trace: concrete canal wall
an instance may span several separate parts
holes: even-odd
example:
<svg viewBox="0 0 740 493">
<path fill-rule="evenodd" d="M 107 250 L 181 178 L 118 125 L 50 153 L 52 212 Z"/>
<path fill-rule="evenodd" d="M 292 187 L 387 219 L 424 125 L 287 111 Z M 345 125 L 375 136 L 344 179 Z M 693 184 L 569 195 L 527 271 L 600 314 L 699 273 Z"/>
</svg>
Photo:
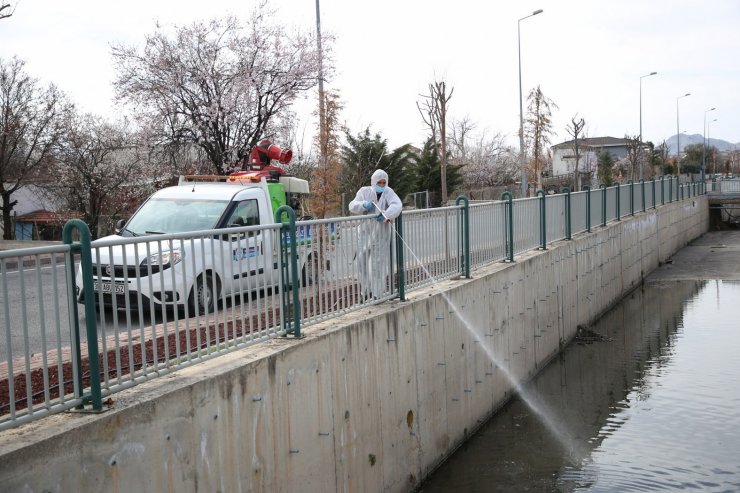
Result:
<svg viewBox="0 0 740 493">
<path fill-rule="evenodd" d="M 277 340 L 219 357 L 114 395 L 112 410 L 98 415 L 63 413 L 0 434 L 0 491 L 113 491 L 402 492 L 411 490 L 508 399 L 514 383 L 531 378 L 574 336 L 578 325 L 591 322 L 642 281 L 643 277 L 708 228 L 707 198 L 697 197 L 649 211 L 517 258 L 515 263 L 498 263 L 473 272 L 474 279 L 452 280 L 411 293 L 407 302 L 388 302 L 306 328 L 303 340 Z"/>
</svg>

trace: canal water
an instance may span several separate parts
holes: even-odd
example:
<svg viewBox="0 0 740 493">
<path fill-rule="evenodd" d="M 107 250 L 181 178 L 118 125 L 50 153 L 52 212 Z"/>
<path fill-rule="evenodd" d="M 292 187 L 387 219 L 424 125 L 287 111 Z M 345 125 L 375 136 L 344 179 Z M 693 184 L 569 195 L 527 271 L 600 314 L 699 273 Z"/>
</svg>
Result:
<svg viewBox="0 0 740 493">
<path fill-rule="evenodd" d="M 451 457 L 419 489 L 424 492 L 578 492 L 681 491 L 740 492 L 740 281 L 664 281 L 644 284 L 577 338 L 526 387 L 566 436 L 556 437 L 523 402 L 515 397 Z"/>
</svg>

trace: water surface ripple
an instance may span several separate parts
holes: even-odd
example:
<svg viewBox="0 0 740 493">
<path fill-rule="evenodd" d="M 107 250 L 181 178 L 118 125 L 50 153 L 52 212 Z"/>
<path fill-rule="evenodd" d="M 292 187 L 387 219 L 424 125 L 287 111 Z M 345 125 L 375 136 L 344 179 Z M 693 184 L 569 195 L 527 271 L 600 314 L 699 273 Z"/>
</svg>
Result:
<svg viewBox="0 0 740 493">
<path fill-rule="evenodd" d="M 551 419 L 588 453 L 575 457 L 521 400 L 513 399 L 422 486 L 424 492 L 554 491 L 607 492 L 691 491 L 740 492 L 740 283 L 731 281 L 673 281 L 643 285 L 591 328 L 608 340 L 574 342 L 530 383 L 527 390 L 551 411 Z"/>
</svg>

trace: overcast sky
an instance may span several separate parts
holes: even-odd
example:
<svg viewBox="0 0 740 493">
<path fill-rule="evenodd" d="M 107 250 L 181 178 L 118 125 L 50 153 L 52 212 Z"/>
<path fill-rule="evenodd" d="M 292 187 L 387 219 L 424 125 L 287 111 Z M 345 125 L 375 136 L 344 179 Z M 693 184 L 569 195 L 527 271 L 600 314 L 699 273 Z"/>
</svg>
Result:
<svg viewBox="0 0 740 493">
<path fill-rule="evenodd" d="M 711 137 L 740 143 L 740 0 L 521 0 L 516 2 L 469 0 L 379 0 L 360 2 L 349 0 L 321 0 L 322 29 L 336 36 L 334 51 L 336 74 L 326 87 L 338 89 L 345 105 L 343 117 L 354 134 L 369 126 L 387 138 L 392 147 L 408 142 L 421 146 L 427 134 L 415 104 L 433 79 L 444 79 L 454 91 L 449 110 L 455 120 L 468 116 L 481 131 L 506 133 L 510 142 L 518 147 L 519 103 L 517 49 L 517 20 L 540 8 L 545 12 L 521 22 L 523 95 L 536 85 L 560 107 L 554 111 L 554 144 L 568 139 L 565 127 L 576 113 L 586 120 L 588 137 L 638 135 L 640 123 L 640 76 L 656 71 L 658 75 L 642 78 L 642 123 L 644 139 L 658 143 L 676 133 L 677 97 L 689 92 L 693 95 L 680 99 L 680 130 L 690 134 L 702 134 L 706 109 L 718 108 L 706 114 Z M 246 17 L 254 6 L 252 1 L 133 0 L 118 2 L 94 0 L 10 0 L 17 7 L 13 16 L 0 21 L 0 57 L 7 59 L 16 54 L 28 62 L 27 69 L 35 77 L 58 84 L 84 110 L 106 115 L 116 114 L 113 104 L 111 42 L 142 45 L 146 34 L 153 33 L 156 21 L 165 26 L 180 25 L 230 14 Z M 315 0 L 269 0 L 281 23 L 307 30 L 315 30 Z M 304 103 L 303 114 L 316 103 L 310 100 Z"/>
</svg>

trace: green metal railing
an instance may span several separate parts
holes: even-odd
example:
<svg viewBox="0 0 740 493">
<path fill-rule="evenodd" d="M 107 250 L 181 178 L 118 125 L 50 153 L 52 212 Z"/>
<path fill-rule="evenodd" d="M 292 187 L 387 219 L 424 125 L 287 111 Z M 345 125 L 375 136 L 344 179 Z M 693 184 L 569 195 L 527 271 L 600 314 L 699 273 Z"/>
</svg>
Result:
<svg viewBox="0 0 740 493">
<path fill-rule="evenodd" d="M 295 212 L 285 205 L 274 212 L 275 224 L 263 226 L 259 233 L 276 239 L 277 258 L 268 258 L 276 265 L 277 285 L 270 302 L 279 307 L 279 317 L 270 317 L 267 292 L 262 300 L 265 305 L 263 320 L 280 320 L 280 330 L 259 333 L 253 338 L 245 339 L 252 332 L 242 332 L 239 341 L 228 340 L 230 323 L 237 321 L 235 310 L 233 319 L 226 319 L 226 304 L 222 309 L 223 320 L 203 316 L 204 326 L 216 331 L 215 343 L 200 344 L 200 332 L 191 332 L 198 342 L 188 346 L 185 352 L 148 360 L 154 369 L 134 375 L 124 384 L 107 384 L 108 363 L 99 356 L 112 354 L 105 346 L 105 329 L 99 329 L 95 292 L 103 293 L 102 285 L 97 286 L 93 275 L 112 264 L 101 263 L 99 251 L 110 246 L 91 244 L 89 228 L 80 220 L 69 221 L 64 227 L 65 263 L 75 389 L 73 396 L 62 396 L 62 404 L 99 412 L 104 410 L 103 397 L 144 380 L 164 374 L 173 368 L 195 363 L 224 352 L 275 336 L 301 337 L 302 326 L 362 307 L 364 300 L 357 301 L 356 278 L 335 278 L 332 285 L 315 281 L 311 293 L 315 307 L 311 316 L 310 300 L 300 298 L 307 293 L 307 281 L 301 279 L 300 267 L 309 268 L 304 256 L 311 241 L 306 232 L 309 225 L 324 224 L 327 241 L 336 249 L 347 248 L 334 258 L 352 259 L 350 248 L 357 247 L 354 237 L 371 218 L 340 218 L 297 222 Z M 548 196 L 542 189 L 537 191 L 536 197 L 514 200 L 511 192 L 504 192 L 499 201 L 471 205 L 465 196 L 457 197 L 455 206 L 421 211 L 408 211 L 396 218 L 392 229 L 396 238 L 387 245 L 393 258 L 389 265 L 389 289 L 377 302 L 397 296 L 403 302 L 409 290 L 424 285 L 418 280 L 422 270 L 437 279 L 459 276 L 470 278 L 472 269 L 496 261 L 515 262 L 515 255 L 533 248 L 547 249 L 548 243 L 563 239 L 570 240 L 574 233 L 591 230 L 599 220 L 591 217 L 595 192 L 586 186 L 583 191 L 573 193 L 565 186 L 560 194 Z M 634 216 L 634 186 L 640 186 L 644 212 L 647 208 L 646 186 L 652 187 L 653 208 L 657 207 L 657 185 L 660 189 L 662 204 L 667 194 L 669 202 L 707 193 L 703 184 L 676 185 L 676 196 L 673 191 L 675 178 L 630 183 L 630 213 Z M 163 239 L 121 238 L 119 244 L 156 241 L 182 245 L 198 236 L 200 243 L 225 235 L 256 234 L 258 225 L 224 230 L 172 235 Z M 619 184 L 613 187 L 600 186 L 601 226 L 606 226 L 610 220 L 621 220 Z M 0 430 L 50 414 L 51 403 L 44 408 L 30 408 L 24 416 L 0 416 Z M 84 300 L 86 351 L 82 350 L 80 319 L 78 308 L 74 254 L 80 255 L 81 290 Z M 436 257 L 414 253 L 409 244 L 439 249 L 440 239 L 449 230 L 450 237 Z M 161 339 L 174 342 L 191 333 L 186 325 Z M 494 217 L 494 227 L 471 231 L 471 224 L 485 224 L 480 220 Z M 608 213 L 608 191 L 615 191 L 616 217 Z M 0 260 L 3 273 L 10 254 L 2 251 Z M 515 211 L 518 218 L 517 228 L 527 228 L 527 235 L 514 230 Z M 113 369 L 120 376 L 124 371 L 119 360 Z M 328 297 L 331 292 L 344 293 L 345 299 Z M 354 300 L 337 309 L 331 308 L 349 299 Z M 72 241 L 73 232 L 79 233 L 80 242 Z M 316 248 L 323 248 L 316 232 Z M 587 219 L 583 227 L 580 221 L 584 213 Z M 572 222 L 574 217 L 578 219 L 575 232 Z M 472 257 L 485 259 L 476 264 Z M 404 252 L 412 252 L 414 258 L 407 257 Z M 142 351 L 147 340 L 141 339 Z M 239 306 L 232 297 L 232 307 Z M 93 250 L 98 262 L 93 262 Z"/>
<path fill-rule="evenodd" d="M 292 334 L 297 338 L 301 337 L 301 308 L 299 296 L 298 249 L 296 230 L 296 220 L 295 211 L 290 207 L 285 205 L 278 208 L 275 212 L 275 222 L 282 225 L 280 237 L 285 238 L 286 233 L 289 241 L 280 241 L 280 271 L 281 285 L 280 289 L 281 295 L 281 313 L 282 325 L 286 334 Z M 284 214 L 289 218 L 287 224 L 282 221 Z M 290 293 L 292 293 L 292 303 L 291 305 Z"/>
<path fill-rule="evenodd" d="M 586 218 L 587 232 L 591 232 L 591 190 L 590 186 L 586 185 L 582 187 L 582 191 L 585 191 L 587 195 L 586 212 Z"/>
<path fill-rule="evenodd" d="M 464 204 L 461 209 L 461 214 L 462 228 L 459 228 L 462 234 L 462 249 L 463 253 L 462 270 L 461 274 L 466 278 L 470 278 L 470 245 L 469 222 L 469 202 L 467 197 L 461 195 L 456 200 L 456 205 L 459 207 L 462 202 Z"/>
<path fill-rule="evenodd" d="M 536 194 L 538 196 L 540 204 L 540 216 L 541 220 L 539 221 L 540 225 L 540 249 L 545 250 L 547 249 L 547 232 L 546 223 L 547 225 L 546 216 L 546 194 L 544 190 L 539 189 Z"/>
<path fill-rule="evenodd" d="M 572 237 L 572 226 L 571 195 L 571 190 L 567 187 L 561 188 L 561 193 L 565 194 L 566 205 L 565 206 L 566 228 L 566 239 L 571 241 Z"/>
<path fill-rule="evenodd" d="M 87 354 L 90 378 L 90 395 L 82 395 L 83 403 L 91 405 L 93 411 L 103 411 L 100 375 L 100 363 L 99 359 L 95 299 L 89 295 L 84 298 L 87 347 Z M 77 218 L 66 222 L 62 233 L 63 243 L 70 245 L 71 253 L 79 253 L 83 284 L 82 288 L 85 293 L 93 293 L 92 257 L 91 252 L 91 236 L 87 224 Z M 81 362 L 82 358 L 77 303 L 74 297 L 77 290 L 75 284 L 74 262 L 66 262 L 67 275 L 71 285 L 70 293 L 73 298 L 69 304 L 71 309 L 73 339 L 72 344 L 76 362 Z M 79 364 L 75 377 L 79 389 L 84 389 L 82 371 Z M 72 242 L 72 230 L 77 230 L 80 236 L 80 243 Z"/>
<path fill-rule="evenodd" d="M 513 195 L 508 191 L 504 191 L 501 196 L 501 200 L 506 202 L 505 219 L 507 226 L 505 231 L 507 258 L 507 260 L 513 262 L 514 260 L 514 242 L 513 219 Z"/>
</svg>

